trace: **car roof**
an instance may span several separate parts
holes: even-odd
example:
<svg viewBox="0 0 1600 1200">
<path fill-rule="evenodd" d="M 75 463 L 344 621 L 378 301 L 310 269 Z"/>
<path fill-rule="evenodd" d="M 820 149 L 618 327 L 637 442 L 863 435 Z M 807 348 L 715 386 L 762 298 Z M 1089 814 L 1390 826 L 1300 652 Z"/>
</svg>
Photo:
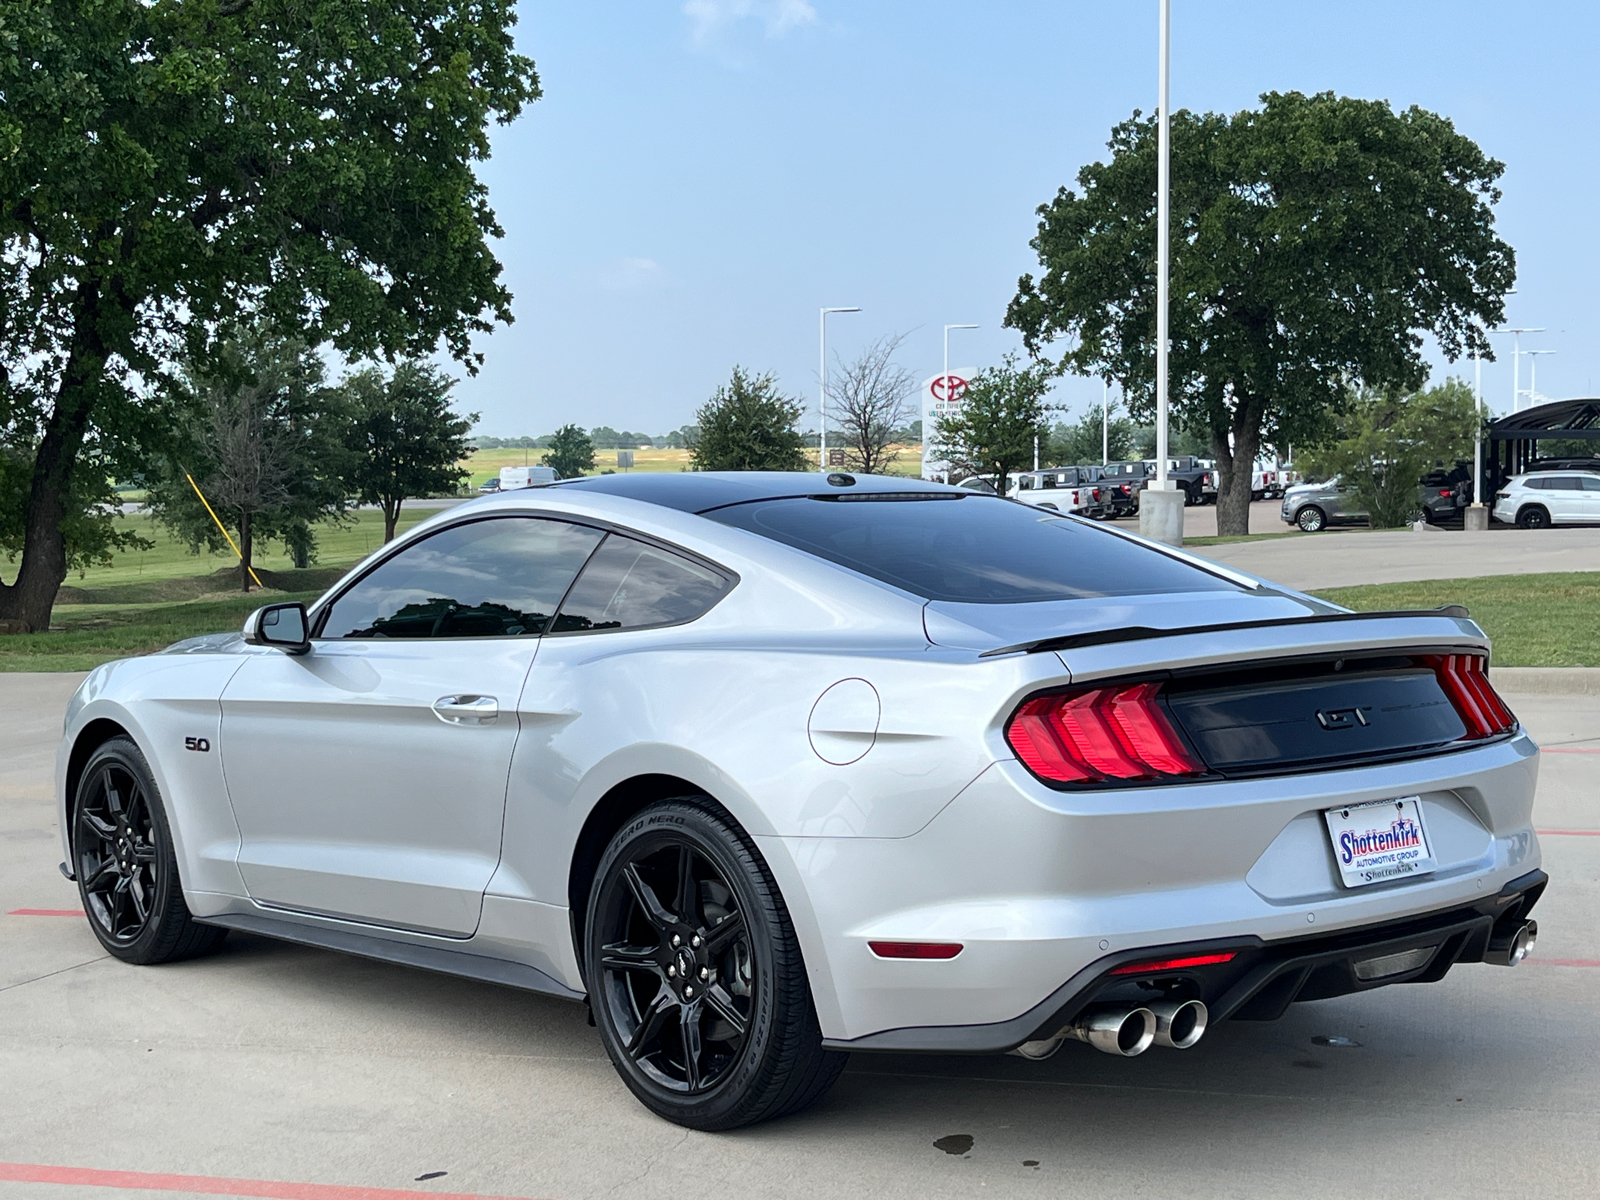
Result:
<svg viewBox="0 0 1600 1200">
<path fill-rule="evenodd" d="M 910 493 L 948 493 L 971 496 L 973 491 L 913 478 L 833 472 L 749 472 L 632 473 L 582 477 L 545 486 L 613 495 L 692 513 L 702 513 L 730 505 L 755 501 L 823 495 Z"/>
</svg>

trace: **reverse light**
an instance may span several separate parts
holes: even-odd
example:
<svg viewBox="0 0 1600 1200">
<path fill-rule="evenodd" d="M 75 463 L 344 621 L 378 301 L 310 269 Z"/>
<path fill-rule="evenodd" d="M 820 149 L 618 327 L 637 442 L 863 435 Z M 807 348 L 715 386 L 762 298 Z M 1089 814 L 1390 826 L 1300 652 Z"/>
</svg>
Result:
<svg viewBox="0 0 1600 1200">
<path fill-rule="evenodd" d="M 1232 960 L 1237 956 L 1236 952 L 1221 952 L 1128 964 L 1114 969 L 1109 974 L 1118 975 L 1150 974 L 1187 968 L 1226 963 Z"/>
<path fill-rule="evenodd" d="M 1140 780 L 1198 775 L 1206 769 L 1189 749 L 1159 703 L 1160 682 L 1134 683 L 1035 698 L 1022 704 L 1008 724 L 1006 738 L 1019 759 L 1037 775 L 1054 782 L 1091 783 L 1113 780 Z"/>
<path fill-rule="evenodd" d="M 868 945 L 872 952 L 880 958 L 903 959 L 941 960 L 954 959 L 962 950 L 964 945 L 957 943 L 869 941 Z"/>
<path fill-rule="evenodd" d="M 1490 684 L 1485 668 L 1486 656 L 1475 654 L 1430 656 L 1425 660 L 1434 670 L 1442 688 L 1466 726 L 1466 738 L 1475 740 L 1503 734 L 1515 728 L 1516 719 Z"/>
</svg>

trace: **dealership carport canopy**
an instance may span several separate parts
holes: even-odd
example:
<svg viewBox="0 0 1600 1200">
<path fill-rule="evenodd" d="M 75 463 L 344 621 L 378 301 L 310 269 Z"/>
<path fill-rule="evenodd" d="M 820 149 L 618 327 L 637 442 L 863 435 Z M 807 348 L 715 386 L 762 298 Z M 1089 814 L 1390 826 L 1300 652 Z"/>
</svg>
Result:
<svg viewBox="0 0 1600 1200">
<path fill-rule="evenodd" d="M 1488 426 L 1489 451 L 1485 470 L 1495 484 L 1527 469 L 1528 465 L 1540 456 L 1539 442 L 1556 440 L 1581 440 L 1590 442 L 1593 455 L 1600 458 L 1600 397 L 1551 402 L 1503 417 Z"/>
</svg>

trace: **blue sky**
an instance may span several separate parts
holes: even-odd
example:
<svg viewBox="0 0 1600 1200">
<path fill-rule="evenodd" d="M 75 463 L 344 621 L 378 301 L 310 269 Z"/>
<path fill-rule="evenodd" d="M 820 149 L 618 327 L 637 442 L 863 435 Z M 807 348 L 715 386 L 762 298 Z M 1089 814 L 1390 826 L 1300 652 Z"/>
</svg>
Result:
<svg viewBox="0 0 1600 1200">
<path fill-rule="evenodd" d="M 953 334 L 952 364 L 990 365 L 1020 341 L 1000 324 L 1019 274 L 1033 269 L 1034 209 L 1097 157 L 1114 122 L 1155 106 L 1156 0 L 1111 3 L 775 0 L 522 1 L 517 42 L 536 61 L 546 94 L 516 124 L 496 131 L 494 158 L 481 169 L 507 237 L 497 244 L 518 320 L 479 340 L 486 366 L 456 389 L 460 407 L 481 412 L 480 432 L 504 436 L 544 433 L 567 421 L 660 433 L 685 423 L 735 364 L 776 373 L 783 388 L 816 404 L 818 306 L 860 305 L 862 313 L 830 318 L 829 349 L 848 355 L 882 334 L 907 333 L 901 360 L 919 379 L 940 369 L 942 324 L 977 321 L 982 329 Z M 1326 90 L 1437 110 L 1507 166 L 1497 225 L 1518 253 L 1518 293 L 1509 299 L 1508 324 L 1548 327 L 1522 345 L 1556 352 L 1538 360 L 1538 391 L 1550 397 L 1596 394 L 1600 365 L 1592 336 L 1600 322 L 1600 233 L 1593 76 L 1600 10 L 1579 4 L 1173 0 L 1173 106 L 1236 112 L 1267 90 Z M 1500 412 L 1511 406 L 1510 337 L 1483 369 L 1485 398 Z M 1055 398 L 1074 412 L 1099 402 L 1098 383 L 1066 379 Z"/>
</svg>

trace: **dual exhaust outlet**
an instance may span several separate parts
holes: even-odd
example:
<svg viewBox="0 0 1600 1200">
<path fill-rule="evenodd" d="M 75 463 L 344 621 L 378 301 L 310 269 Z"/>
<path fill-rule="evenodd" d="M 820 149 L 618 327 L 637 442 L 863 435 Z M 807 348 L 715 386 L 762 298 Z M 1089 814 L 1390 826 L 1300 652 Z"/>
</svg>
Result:
<svg viewBox="0 0 1600 1200">
<path fill-rule="evenodd" d="M 1041 1061 L 1052 1056 L 1066 1039 L 1079 1040 L 1106 1054 L 1131 1058 L 1143 1053 L 1153 1045 L 1176 1049 L 1189 1049 L 1201 1040 L 1208 1025 L 1208 1011 L 1205 1004 L 1198 1000 L 1157 1002 L 1137 1007 L 1110 1007 L 1091 1009 L 1052 1037 L 1024 1043 L 1011 1052 L 1030 1060 Z"/>
</svg>

